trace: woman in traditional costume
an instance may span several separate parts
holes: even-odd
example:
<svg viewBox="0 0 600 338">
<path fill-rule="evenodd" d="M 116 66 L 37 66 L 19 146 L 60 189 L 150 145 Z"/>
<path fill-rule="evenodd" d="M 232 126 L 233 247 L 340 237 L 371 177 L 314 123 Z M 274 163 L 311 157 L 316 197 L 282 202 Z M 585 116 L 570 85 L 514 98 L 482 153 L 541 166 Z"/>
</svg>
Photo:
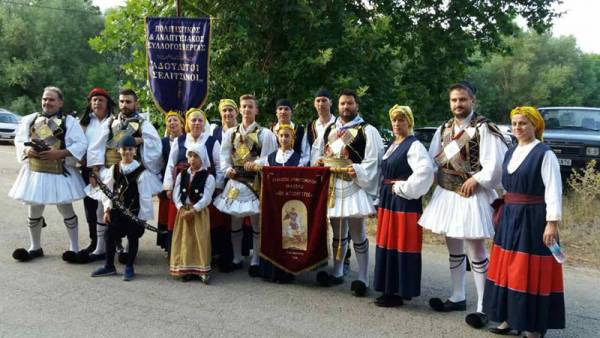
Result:
<svg viewBox="0 0 600 338">
<path fill-rule="evenodd" d="M 510 113 L 513 134 L 519 142 L 506 153 L 503 165 L 502 184 L 506 192 L 499 225 L 494 238 L 484 295 L 483 304 L 484 311 L 490 320 L 501 323 L 498 327 L 490 328 L 491 333 L 507 334 L 514 330 L 524 331 L 527 337 L 542 337 L 548 329 L 563 329 L 565 325 L 565 316 L 562 267 L 554 258 L 549 247 L 558 242 L 558 223 L 561 218 L 561 206 L 562 186 L 559 163 L 555 155 L 548 146 L 542 143 L 544 120 L 535 107 L 517 107 Z"/>
<path fill-rule="evenodd" d="M 416 223 L 422 212 L 421 196 L 428 191 L 433 181 L 433 164 L 426 149 L 412 133 L 414 119 L 410 107 L 396 105 L 390 109 L 389 114 L 395 139 L 384 154 L 381 166 L 383 181 L 380 189 L 376 241 L 377 241 L 374 289 L 383 293 L 375 302 L 376 306 L 391 307 L 403 305 L 403 299 L 409 299 L 420 295 L 421 269 L 422 228 Z"/>
</svg>

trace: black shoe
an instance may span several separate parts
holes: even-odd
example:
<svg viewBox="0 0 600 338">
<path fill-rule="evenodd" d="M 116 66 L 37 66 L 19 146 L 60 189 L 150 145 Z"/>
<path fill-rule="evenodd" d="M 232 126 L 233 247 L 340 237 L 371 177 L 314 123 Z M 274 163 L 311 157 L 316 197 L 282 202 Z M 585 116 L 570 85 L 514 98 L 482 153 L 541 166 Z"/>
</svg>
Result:
<svg viewBox="0 0 600 338">
<path fill-rule="evenodd" d="M 383 294 L 383 295 L 377 298 L 374 303 L 376 306 L 383 307 L 399 307 L 403 305 L 403 299 L 401 296 L 390 294 Z"/>
<path fill-rule="evenodd" d="M 70 263 L 77 263 L 77 254 L 73 251 L 69 251 L 71 250 L 63 252 L 63 253 L 62 257 L 63 261 Z"/>
<path fill-rule="evenodd" d="M 90 262 L 98 261 L 102 261 L 106 259 L 106 253 L 102 253 L 104 254 L 90 254 Z M 125 263 L 120 263 L 123 264 L 127 263 L 127 258 L 125 258 Z M 118 261 L 121 262 L 121 260 Z"/>
<path fill-rule="evenodd" d="M 121 264 L 127 264 L 128 257 L 128 253 L 126 252 L 119 252 L 118 255 L 118 262 Z"/>
<path fill-rule="evenodd" d="M 474 328 L 478 329 L 482 328 L 487 325 L 489 321 L 487 317 L 488 316 L 483 313 L 477 312 L 476 313 L 472 313 L 467 315 L 465 319 L 465 322 L 470 326 Z"/>
<path fill-rule="evenodd" d="M 227 273 L 233 272 L 233 271 L 242 269 L 243 267 L 243 263 L 241 262 L 237 263 L 229 262 L 222 262 L 224 263 L 219 263 L 218 267 L 220 272 Z"/>
<path fill-rule="evenodd" d="M 446 302 L 442 302 L 440 298 L 431 298 L 429 301 L 429 305 L 434 311 L 441 312 L 462 311 L 466 311 L 466 301 L 455 302 L 449 301 L 451 300 L 446 300 Z"/>
<path fill-rule="evenodd" d="M 359 297 L 363 297 L 366 295 L 368 288 L 365 283 L 359 280 L 354 280 L 351 284 L 351 292 L 352 290 L 354 296 Z"/>
<path fill-rule="evenodd" d="M 276 282 L 282 284 L 290 284 L 294 282 L 295 278 L 296 277 L 292 274 L 286 272 L 282 272 L 279 276 L 276 277 Z"/>
<path fill-rule="evenodd" d="M 514 335 L 518 336 L 522 333 L 520 332 L 522 331 L 514 330 L 509 326 L 505 328 L 503 328 L 493 327 L 489 328 L 489 332 L 500 335 Z"/>
<path fill-rule="evenodd" d="M 258 265 L 250 265 L 248 271 L 249 276 L 253 278 L 260 277 L 260 269 Z"/>
<path fill-rule="evenodd" d="M 76 259 L 77 263 L 81 264 L 85 264 L 90 262 L 89 253 L 84 249 L 77 252 L 76 257 Z"/>
<path fill-rule="evenodd" d="M 97 240 L 93 239 L 92 239 L 90 243 L 83 251 L 85 251 L 89 254 L 91 254 L 96 248 L 97 244 Z"/>
<path fill-rule="evenodd" d="M 12 257 L 17 260 L 22 262 L 26 262 L 31 260 L 35 258 L 42 257 L 44 256 L 43 250 L 42 248 L 35 250 L 27 251 L 27 250 L 23 248 L 19 248 L 13 251 Z"/>
<path fill-rule="evenodd" d="M 316 278 L 317 282 L 320 286 L 327 287 L 334 285 L 336 285 L 343 284 L 344 280 L 343 277 L 336 277 L 324 271 L 320 271 L 317 275 Z"/>
</svg>

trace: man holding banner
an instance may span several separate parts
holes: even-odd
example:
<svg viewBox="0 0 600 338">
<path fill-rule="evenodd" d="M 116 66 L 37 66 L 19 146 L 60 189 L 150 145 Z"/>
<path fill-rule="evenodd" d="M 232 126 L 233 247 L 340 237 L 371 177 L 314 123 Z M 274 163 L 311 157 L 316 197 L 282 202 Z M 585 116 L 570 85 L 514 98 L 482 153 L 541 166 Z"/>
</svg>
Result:
<svg viewBox="0 0 600 338">
<path fill-rule="evenodd" d="M 257 162 L 264 159 L 270 154 L 277 150 L 277 141 L 275 136 L 269 129 L 261 127 L 255 120 L 258 113 L 257 99 L 252 95 L 243 95 L 240 99 L 240 110 L 242 117 L 242 122 L 239 126 L 228 130 L 223 138 L 221 149 L 221 167 L 226 177 L 230 178 L 221 194 L 215 198 L 214 204 L 217 209 L 232 216 L 231 225 L 231 239 L 233 250 L 233 268 L 238 269 L 242 268 L 242 222 L 244 217 L 250 216 L 253 230 L 253 253 L 248 273 L 253 277 L 259 277 L 259 200 L 258 196 L 260 186 L 258 173 L 245 170 L 244 165 L 249 162 Z"/>
<path fill-rule="evenodd" d="M 383 143 L 380 135 L 376 128 L 366 123 L 358 113 L 357 94 L 353 91 L 345 88 L 340 95 L 338 105 L 340 115 L 336 122 L 327 127 L 322 138 L 317 146 L 322 156 L 318 164 L 330 167 L 333 175 L 331 179 L 329 197 L 328 214 L 333 230 L 333 241 L 332 246 L 334 258 L 334 266 L 331 274 L 324 271 L 317 273 L 317 282 L 324 287 L 343 283 L 343 263 L 348 245 L 348 231 L 354 242 L 354 248 L 359 268 L 357 280 L 352 282 L 351 289 L 354 295 L 358 297 L 365 296 L 369 285 L 368 274 L 368 254 L 369 244 L 365 230 L 366 217 L 375 213 L 371 196 L 376 196 L 379 184 L 379 165 L 383 151 Z"/>
</svg>

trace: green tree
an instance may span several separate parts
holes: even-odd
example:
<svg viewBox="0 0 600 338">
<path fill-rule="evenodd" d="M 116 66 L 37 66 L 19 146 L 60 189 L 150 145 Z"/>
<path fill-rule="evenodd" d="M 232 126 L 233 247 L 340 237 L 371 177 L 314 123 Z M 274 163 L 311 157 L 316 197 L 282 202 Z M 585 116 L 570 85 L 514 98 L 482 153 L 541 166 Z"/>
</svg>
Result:
<svg viewBox="0 0 600 338">
<path fill-rule="evenodd" d="M 90 48 L 88 40 L 98 34 L 103 28 L 103 18 L 97 7 L 93 7 L 90 0 L 35 0 L 37 1 L 1 3 L 0 8 L 0 71 L 0 105 L 5 106 L 21 114 L 26 114 L 40 109 L 41 90 L 46 86 L 53 85 L 60 87 L 65 95 L 65 110 L 82 110 L 85 105 L 85 96 L 92 86 L 103 86 L 110 88 L 115 87 L 116 75 L 115 68 L 110 66 L 105 57 L 98 54 Z"/>
<path fill-rule="evenodd" d="M 375 124 L 388 125 L 386 111 L 394 103 L 412 104 L 419 123 L 443 120 L 448 114 L 446 91 L 447 85 L 460 79 L 471 62 L 469 56 L 476 51 L 487 53 L 501 47 L 500 35 L 514 32 L 512 21 L 518 13 L 527 18 L 531 25 L 541 30 L 545 29 L 554 16 L 551 6 L 556 0 L 472 1 L 416 1 L 268 0 L 250 1 L 207 1 L 183 2 L 183 17 L 210 16 L 214 17 L 211 48 L 209 98 L 206 108 L 212 117 L 217 117 L 216 104 L 221 97 L 237 98 L 242 93 L 254 93 L 259 99 L 262 121 L 269 119 L 275 99 L 285 96 L 296 102 L 296 109 L 302 120 L 313 116 L 312 93 L 322 85 L 335 92 L 345 87 L 357 88 L 360 96 L 360 106 L 367 119 Z M 174 1 L 129 1 L 125 7 L 108 14 L 103 33 L 91 43 L 100 53 L 115 54 L 126 61 L 121 66 L 131 86 L 146 88 L 146 63 L 144 49 L 144 16 L 171 16 L 175 14 Z M 146 89 L 142 96 L 146 105 L 152 105 Z"/>
<path fill-rule="evenodd" d="M 486 58 L 479 57 L 480 65 L 469 69 L 469 77 L 478 84 L 478 98 L 480 111 L 498 121 L 507 122 L 510 110 L 516 106 L 524 105 L 543 106 L 562 106 L 595 105 L 599 103 L 597 93 L 600 88 L 600 58 L 596 55 L 585 55 L 578 49 L 574 36 L 555 38 L 547 34 L 539 34 L 532 32 L 523 32 L 514 37 L 505 37 L 506 52 L 493 54 Z"/>
</svg>

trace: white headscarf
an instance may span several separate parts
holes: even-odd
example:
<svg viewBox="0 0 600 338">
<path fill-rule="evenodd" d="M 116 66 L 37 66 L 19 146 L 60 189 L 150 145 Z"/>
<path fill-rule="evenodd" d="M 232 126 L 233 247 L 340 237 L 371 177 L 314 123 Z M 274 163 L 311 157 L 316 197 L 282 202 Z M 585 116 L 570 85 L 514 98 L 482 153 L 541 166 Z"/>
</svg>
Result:
<svg viewBox="0 0 600 338">
<path fill-rule="evenodd" d="M 186 156 L 191 152 L 192 152 L 198 155 L 202 163 L 201 166 L 201 170 L 206 169 L 210 166 L 210 162 L 206 148 L 205 144 L 195 143 L 188 147 L 186 152 Z"/>
</svg>

